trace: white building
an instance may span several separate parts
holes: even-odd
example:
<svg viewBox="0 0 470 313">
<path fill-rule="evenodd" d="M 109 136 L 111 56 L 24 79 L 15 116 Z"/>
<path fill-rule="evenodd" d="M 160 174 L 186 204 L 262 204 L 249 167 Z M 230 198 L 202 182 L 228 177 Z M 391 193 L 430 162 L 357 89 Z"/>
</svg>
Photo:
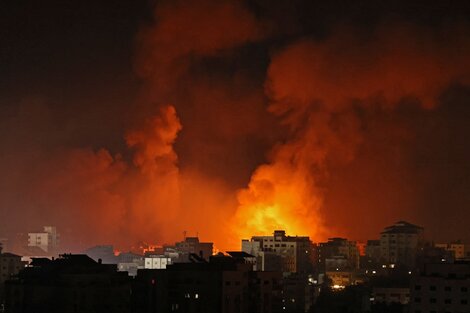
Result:
<svg viewBox="0 0 470 313">
<path fill-rule="evenodd" d="M 144 268 L 147 269 L 166 269 L 167 265 L 173 264 L 171 258 L 163 255 L 156 255 L 154 256 L 145 257 L 144 264 Z"/>
<path fill-rule="evenodd" d="M 46 252 L 54 252 L 57 248 L 59 241 L 59 236 L 57 232 L 56 227 L 52 226 L 44 226 L 43 231 L 39 232 L 34 232 L 28 233 L 28 247 L 37 247 L 41 249 Z"/>
<path fill-rule="evenodd" d="M 275 230 L 273 236 L 253 236 L 250 240 L 242 239 L 242 251 L 257 257 L 258 270 L 267 271 L 279 270 L 283 272 L 307 272 L 310 268 L 311 264 L 312 244 L 309 237 L 301 236 L 287 236 L 284 230 Z"/>
</svg>

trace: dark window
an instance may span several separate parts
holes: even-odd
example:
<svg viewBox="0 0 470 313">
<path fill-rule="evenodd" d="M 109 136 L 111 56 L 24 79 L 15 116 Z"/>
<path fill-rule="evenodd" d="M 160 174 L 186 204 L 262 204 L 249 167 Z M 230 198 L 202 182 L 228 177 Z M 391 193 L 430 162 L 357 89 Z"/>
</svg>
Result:
<svg viewBox="0 0 470 313">
<path fill-rule="evenodd" d="M 443 289 L 446 291 L 450 291 L 453 289 L 449 286 L 447 286 Z"/>
<path fill-rule="evenodd" d="M 436 298 L 430 298 L 430 303 L 436 303 Z"/>
<path fill-rule="evenodd" d="M 436 290 L 436 286 L 431 286 L 430 285 L 429 290 L 434 291 Z"/>
<path fill-rule="evenodd" d="M 468 300 L 464 299 L 462 299 L 460 303 L 462 304 L 466 304 L 464 305 L 468 304 Z"/>
<path fill-rule="evenodd" d="M 421 290 L 421 285 L 415 285 L 415 290 Z"/>
<path fill-rule="evenodd" d="M 468 288 L 466 287 L 461 287 L 461 292 L 467 292 L 468 290 Z"/>
<path fill-rule="evenodd" d="M 415 303 L 421 303 L 421 298 L 419 297 L 415 297 L 414 300 Z"/>
<path fill-rule="evenodd" d="M 451 304 L 452 303 L 451 299 L 445 299 L 444 303 L 447 304 Z"/>
</svg>

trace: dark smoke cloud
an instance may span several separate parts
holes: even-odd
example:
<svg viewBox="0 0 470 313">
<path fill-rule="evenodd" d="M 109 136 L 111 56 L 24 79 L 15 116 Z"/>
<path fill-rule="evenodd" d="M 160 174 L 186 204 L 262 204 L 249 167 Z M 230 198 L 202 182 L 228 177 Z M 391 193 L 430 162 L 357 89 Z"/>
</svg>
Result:
<svg viewBox="0 0 470 313">
<path fill-rule="evenodd" d="M 56 224 L 65 235 L 66 243 L 76 247 L 113 241 L 126 248 L 138 240 L 169 242 L 179 239 L 183 230 L 198 233 L 223 248 L 236 245 L 239 237 L 283 227 L 291 233 L 308 234 L 317 239 L 336 234 L 361 239 L 374 238 L 383 226 L 403 217 L 426 227 L 433 238 L 455 239 L 463 235 L 453 224 L 468 220 L 468 168 L 465 162 L 470 151 L 464 141 L 470 132 L 467 113 L 469 70 L 468 7 L 401 1 L 391 3 L 335 1 L 329 3 L 313 1 L 157 1 L 152 19 L 137 33 L 134 70 L 142 85 L 137 96 L 128 83 L 112 70 L 101 87 L 88 64 L 91 73 L 67 71 L 65 77 L 75 77 L 72 83 L 63 83 L 58 69 L 45 61 L 43 71 L 57 77 L 37 84 L 33 91 L 47 94 L 42 100 L 26 98 L 26 86 L 0 97 L 13 105 L 3 105 L 0 119 L 2 151 L 0 158 L 0 234 L 28 230 L 46 224 Z M 121 57 L 129 63 L 128 51 Z M 99 68 L 114 68 L 117 62 Z M 96 64 L 110 61 L 100 57 Z M 94 82 L 80 87 L 80 81 Z M 91 85 L 100 86 L 99 93 Z M 18 72 L 28 73 L 28 67 Z"/>
</svg>

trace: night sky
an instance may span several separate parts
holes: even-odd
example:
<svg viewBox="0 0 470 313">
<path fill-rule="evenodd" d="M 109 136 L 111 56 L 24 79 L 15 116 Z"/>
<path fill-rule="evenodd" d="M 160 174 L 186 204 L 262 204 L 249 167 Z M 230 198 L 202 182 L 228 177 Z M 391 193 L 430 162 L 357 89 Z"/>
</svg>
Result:
<svg viewBox="0 0 470 313">
<path fill-rule="evenodd" d="M 470 5 L 469 1 L 275 1 L 271 0 L 105 1 L 72 0 L 6 1 L 0 8 L 0 237 L 56 224 L 68 247 L 80 249 L 93 244 L 112 243 L 125 248 L 140 240 L 161 243 L 179 240 L 184 230 L 215 242 L 220 248 L 232 247 L 239 238 L 280 228 L 319 240 L 338 235 L 358 240 L 375 239 L 382 228 L 402 219 L 424 227 L 427 239 L 438 241 L 461 239 L 470 242 L 467 226 L 470 216 Z"/>
</svg>

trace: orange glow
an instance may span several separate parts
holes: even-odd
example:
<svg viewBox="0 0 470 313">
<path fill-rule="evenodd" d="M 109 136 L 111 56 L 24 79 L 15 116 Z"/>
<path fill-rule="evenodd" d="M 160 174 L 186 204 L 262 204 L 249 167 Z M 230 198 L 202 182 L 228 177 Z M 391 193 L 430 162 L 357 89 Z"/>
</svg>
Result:
<svg viewBox="0 0 470 313">
<path fill-rule="evenodd" d="M 282 229 L 291 235 L 307 235 L 316 240 L 322 231 L 322 222 L 318 212 L 322 202 L 322 197 L 319 192 L 315 193 L 315 187 L 307 172 L 303 172 L 301 166 L 287 162 L 278 153 L 276 162 L 270 165 L 261 166 L 254 174 L 247 189 L 241 190 L 238 195 L 239 205 L 233 225 L 233 229 L 236 238 L 249 238 L 254 235 L 270 235 L 275 229 Z"/>
</svg>

